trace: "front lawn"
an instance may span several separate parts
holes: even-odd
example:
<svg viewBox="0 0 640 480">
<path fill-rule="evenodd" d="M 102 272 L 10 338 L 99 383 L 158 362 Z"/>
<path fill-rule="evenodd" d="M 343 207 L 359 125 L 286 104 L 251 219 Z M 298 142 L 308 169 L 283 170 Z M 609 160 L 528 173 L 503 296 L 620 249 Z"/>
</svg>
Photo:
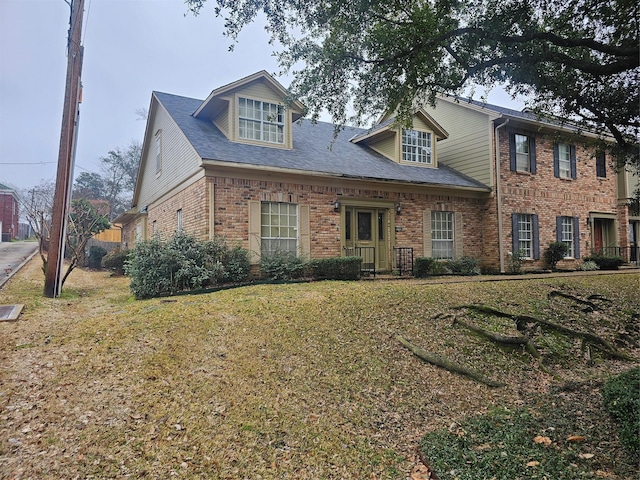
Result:
<svg viewBox="0 0 640 480">
<path fill-rule="evenodd" d="M 0 470 L 2 478 L 122 478 L 287 479 L 384 479 L 427 478 L 418 450 L 424 435 L 464 430 L 465 422 L 480 415 L 527 410 L 529 417 L 567 418 L 568 429 L 585 440 L 568 444 L 579 460 L 578 467 L 592 477 L 633 478 L 635 464 L 619 444 L 616 427 L 604 409 L 599 390 L 606 378 L 639 364 L 639 274 L 621 274 L 480 283 L 433 284 L 417 280 L 337 282 L 252 286 L 200 295 L 133 301 L 127 279 L 102 272 L 73 271 L 59 300 L 43 298 L 40 265 L 34 260 L 0 291 L 2 302 L 26 304 L 19 322 L 0 324 Z M 596 333 L 636 360 L 616 360 L 597 349 L 584 350 L 578 341 L 550 335 L 540 346 L 541 364 L 522 348 L 500 348 L 451 322 L 452 307 L 464 304 L 482 304 L 506 311 L 548 318 Z M 491 388 L 419 360 L 396 340 L 398 333 L 427 350 L 475 368 L 507 386 Z M 602 309 L 583 313 L 565 298 L 547 296 L 554 289 L 584 298 L 600 294 Z M 556 439 L 549 428 L 566 428 L 544 421 L 535 433 L 565 447 L 564 439 Z M 448 471 L 435 471 L 442 479 L 455 478 Z M 557 312 L 567 310 L 567 319 Z"/>
</svg>

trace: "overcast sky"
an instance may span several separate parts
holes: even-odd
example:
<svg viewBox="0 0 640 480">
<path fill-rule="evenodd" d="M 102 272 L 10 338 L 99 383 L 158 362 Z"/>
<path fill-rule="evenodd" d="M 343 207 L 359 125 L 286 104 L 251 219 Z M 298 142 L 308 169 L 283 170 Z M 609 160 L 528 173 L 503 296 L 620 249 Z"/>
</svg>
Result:
<svg viewBox="0 0 640 480">
<path fill-rule="evenodd" d="M 263 69 L 275 74 L 278 70 L 267 35 L 260 25 L 253 25 L 242 33 L 233 52 L 227 51 L 231 41 L 222 35 L 224 22 L 213 14 L 213 3 L 206 4 L 199 17 L 191 16 L 182 0 L 85 0 L 83 32 L 84 58 L 82 74 L 83 90 L 74 177 L 85 171 L 98 172 L 99 158 L 115 147 L 126 148 L 132 140 L 142 140 L 146 123 L 136 115 L 136 110 L 148 108 L 152 90 L 203 99 L 214 89 Z M 20 189 L 35 186 L 43 180 L 55 180 L 57 166 L 67 61 L 66 47 L 70 10 L 65 0 L 0 0 L 0 182 Z M 514 108 L 522 108 L 501 91 L 493 91 L 488 102 Z M 279 77 L 279 81 L 286 87 L 291 78 Z"/>
</svg>

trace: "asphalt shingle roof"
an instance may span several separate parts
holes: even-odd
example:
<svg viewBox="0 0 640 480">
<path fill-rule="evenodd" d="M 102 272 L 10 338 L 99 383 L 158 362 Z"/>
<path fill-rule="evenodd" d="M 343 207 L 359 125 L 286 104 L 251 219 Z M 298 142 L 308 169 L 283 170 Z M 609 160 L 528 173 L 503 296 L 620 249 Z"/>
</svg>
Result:
<svg viewBox="0 0 640 480">
<path fill-rule="evenodd" d="M 233 142 L 227 139 L 221 131 L 210 121 L 196 118 L 192 115 L 203 101 L 159 92 L 153 92 L 186 136 L 203 160 L 213 160 L 258 166 L 291 169 L 312 173 L 325 174 L 344 177 L 412 183 L 452 187 L 483 189 L 490 190 L 487 186 L 448 167 L 441 164 L 438 168 L 429 168 L 399 164 L 362 145 L 355 144 L 349 141 L 353 136 L 368 132 L 367 130 L 347 127 L 333 140 L 334 128 L 332 124 L 323 122 L 313 123 L 308 120 L 293 123 L 293 149 L 272 148 Z"/>
</svg>

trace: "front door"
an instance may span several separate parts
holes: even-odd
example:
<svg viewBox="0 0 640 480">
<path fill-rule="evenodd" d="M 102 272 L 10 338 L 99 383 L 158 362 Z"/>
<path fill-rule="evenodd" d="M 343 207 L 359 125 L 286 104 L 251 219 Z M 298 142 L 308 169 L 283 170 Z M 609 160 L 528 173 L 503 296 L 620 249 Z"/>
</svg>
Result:
<svg viewBox="0 0 640 480">
<path fill-rule="evenodd" d="M 348 207 L 345 211 L 345 243 L 347 247 L 359 247 L 372 248 L 368 251 L 375 253 L 375 270 L 388 270 L 388 250 L 387 243 L 388 227 L 387 216 L 388 209 L 376 208 L 368 208 Z"/>
</svg>

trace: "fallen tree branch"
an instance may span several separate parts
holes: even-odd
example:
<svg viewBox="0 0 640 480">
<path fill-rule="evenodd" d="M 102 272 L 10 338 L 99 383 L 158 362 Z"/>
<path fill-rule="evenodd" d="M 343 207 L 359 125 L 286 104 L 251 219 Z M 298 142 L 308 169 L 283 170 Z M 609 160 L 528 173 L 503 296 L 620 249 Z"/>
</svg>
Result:
<svg viewBox="0 0 640 480">
<path fill-rule="evenodd" d="M 537 360 L 539 368 L 546 373 L 550 375 L 554 375 L 541 363 L 541 356 L 532 340 L 525 336 L 507 336 L 498 334 L 487 330 L 454 317 L 454 324 L 459 324 L 464 327 L 496 343 L 508 345 L 523 345 L 528 353 Z"/>
<path fill-rule="evenodd" d="M 475 305 L 462 305 L 460 306 L 452 307 L 457 310 L 466 309 L 489 315 L 505 318 L 509 318 L 515 321 L 518 330 L 521 330 L 523 325 L 527 323 L 536 323 L 541 326 L 574 337 L 583 339 L 591 343 L 597 348 L 614 358 L 630 361 L 634 359 L 633 358 L 619 351 L 607 341 L 597 335 L 587 332 L 575 330 L 546 320 L 525 315 L 517 315 L 511 314 L 494 309 L 490 307 Z"/>
<path fill-rule="evenodd" d="M 461 374 L 466 376 L 491 387 L 499 387 L 504 386 L 504 383 L 498 382 L 490 379 L 486 377 L 481 373 L 477 371 L 463 366 L 449 360 L 436 354 L 431 353 L 411 343 L 400 335 L 395 336 L 402 345 L 424 361 L 440 367 L 452 372 Z"/>
<path fill-rule="evenodd" d="M 598 306 L 594 303 L 589 300 L 585 300 L 571 294 L 566 293 L 556 290 L 554 290 L 548 293 L 548 298 L 559 297 L 565 298 L 573 301 L 576 303 L 590 307 L 593 311 L 598 310 Z"/>
</svg>

